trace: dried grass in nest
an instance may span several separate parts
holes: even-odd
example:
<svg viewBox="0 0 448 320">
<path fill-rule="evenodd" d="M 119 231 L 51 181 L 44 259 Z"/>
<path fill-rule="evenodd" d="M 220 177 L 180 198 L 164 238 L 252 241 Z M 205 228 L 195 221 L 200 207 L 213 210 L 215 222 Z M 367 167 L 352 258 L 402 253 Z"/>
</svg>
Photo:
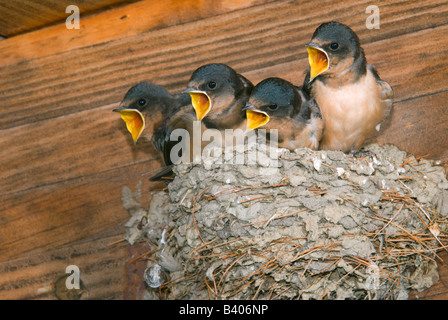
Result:
<svg viewBox="0 0 448 320">
<path fill-rule="evenodd" d="M 395 148 L 374 146 L 372 150 L 380 159 L 353 159 L 341 154 L 305 151 L 301 154 L 287 153 L 281 157 L 283 170 L 275 177 L 265 181 L 241 172 L 245 168 L 184 167 L 175 180 L 149 211 L 149 222 L 140 234 L 152 233 L 148 241 L 158 244 L 158 250 L 149 266 L 158 263 L 170 272 L 170 278 L 157 289 L 158 296 L 167 299 L 405 299 L 410 288 L 419 290 L 429 287 L 438 277 L 436 260 L 442 261 L 438 254 L 442 250 L 447 251 L 447 215 L 443 206 L 445 191 L 448 187 L 445 176 L 433 170 L 433 163 L 406 155 Z M 160 262 L 167 256 L 176 261 L 176 268 Z M 238 181 L 228 184 L 227 174 L 232 170 Z M 164 218 L 156 219 L 152 216 L 156 212 Z M 420 201 L 416 191 L 423 193 Z M 386 184 L 393 181 L 393 189 Z M 163 229 L 166 237 L 160 236 Z M 435 190 L 426 189 L 431 185 Z"/>
</svg>

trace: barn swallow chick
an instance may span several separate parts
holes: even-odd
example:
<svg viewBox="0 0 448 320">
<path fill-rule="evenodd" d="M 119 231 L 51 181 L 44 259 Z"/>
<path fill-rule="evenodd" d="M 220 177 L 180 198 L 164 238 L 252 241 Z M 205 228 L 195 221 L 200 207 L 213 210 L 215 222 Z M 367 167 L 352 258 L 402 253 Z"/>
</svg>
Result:
<svg viewBox="0 0 448 320">
<path fill-rule="evenodd" d="M 170 136 L 172 131 L 176 129 L 185 129 L 187 133 L 192 133 L 193 122 L 195 119 L 195 114 L 191 106 L 191 101 L 188 94 L 179 94 L 171 95 L 164 87 L 148 82 L 143 82 L 136 85 L 129 90 L 118 108 L 113 110 L 119 113 L 126 124 L 126 126 L 132 137 L 135 145 L 139 138 L 143 137 L 151 141 L 154 147 L 162 157 L 166 166 L 161 172 L 150 180 L 158 180 L 163 177 L 172 175 L 171 166 L 173 162 L 171 158 L 171 150 L 179 141 L 171 141 Z"/>
<path fill-rule="evenodd" d="M 139 138 L 143 136 L 147 139 L 151 141 L 156 130 L 163 124 L 165 120 L 171 117 L 181 109 L 186 106 L 190 105 L 189 95 L 183 94 L 179 94 L 172 96 L 164 87 L 148 82 L 141 82 L 129 89 L 118 108 L 112 111 L 119 113 L 132 137 L 134 144 L 136 144 Z"/>
<path fill-rule="evenodd" d="M 265 79 L 255 86 L 245 108 L 247 116 L 247 129 L 250 130 L 260 128 L 269 130 L 269 135 L 272 136 L 272 129 L 277 129 L 278 134 L 277 138 L 279 147 L 293 150 L 299 148 L 306 147 L 315 150 L 319 149 L 319 141 L 321 137 L 323 129 L 323 120 L 318 106 L 314 100 L 307 97 L 302 90 L 285 80 L 273 77 Z"/>
<path fill-rule="evenodd" d="M 357 152 L 367 138 L 373 134 L 386 117 L 390 115 L 392 107 L 393 90 L 387 82 L 381 80 L 375 68 L 367 63 L 364 52 L 360 45 L 359 37 L 346 25 L 336 22 L 329 22 L 321 25 L 316 29 L 307 47 L 310 69 L 305 78 L 303 89 L 308 95 L 315 99 L 322 113 L 324 121 L 324 131 L 320 145 L 320 149 L 339 150 L 346 152 Z"/>
<path fill-rule="evenodd" d="M 219 129 L 217 130 L 244 128 L 245 124 L 245 114 L 242 110 L 248 99 L 253 88 L 253 84 L 243 76 L 237 73 L 231 68 L 224 64 L 214 63 L 202 66 L 194 71 L 188 83 L 188 88 L 182 92 L 190 93 L 191 98 L 191 102 L 196 113 L 197 120 L 202 121 L 209 128 Z"/>
</svg>

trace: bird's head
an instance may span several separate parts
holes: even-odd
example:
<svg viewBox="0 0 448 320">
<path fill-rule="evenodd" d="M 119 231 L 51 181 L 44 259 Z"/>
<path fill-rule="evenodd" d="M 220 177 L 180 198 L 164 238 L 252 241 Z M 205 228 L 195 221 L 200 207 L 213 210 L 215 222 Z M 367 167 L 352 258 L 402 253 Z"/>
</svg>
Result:
<svg viewBox="0 0 448 320">
<path fill-rule="evenodd" d="M 233 104 L 238 97 L 240 93 L 244 91 L 246 85 L 245 78 L 236 73 L 234 70 L 225 64 L 214 63 L 205 65 L 194 71 L 188 83 L 188 88 L 183 91 L 190 94 L 192 104 L 197 116 L 197 120 L 201 120 L 207 116 L 211 118 L 217 118 Z"/>
<path fill-rule="evenodd" d="M 296 88 L 288 81 L 278 78 L 267 78 L 255 86 L 244 110 L 246 111 L 246 126 L 248 131 L 262 127 L 266 127 L 270 122 L 269 129 L 281 129 L 274 124 L 279 122 L 271 120 L 287 120 L 293 117 L 297 108 L 301 103 L 300 96 L 297 92 Z"/>
<path fill-rule="evenodd" d="M 148 131 L 151 136 L 155 125 L 162 121 L 164 110 L 164 99 L 171 98 L 170 94 L 164 87 L 148 82 L 142 82 L 129 89 L 118 108 L 117 108 L 112 111 L 119 113 L 132 137 L 135 144 L 140 137 L 141 137 L 144 131 Z"/>
<path fill-rule="evenodd" d="M 351 66 L 356 58 L 360 53 L 360 45 L 358 36 L 346 25 L 336 22 L 329 22 L 321 25 L 316 29 L 312 37 L 311 42 L 307 44 L 307 48 L 310 67 L 310 82 L 320 75 L 330 77 L 339 74 Z"/>
</svg>

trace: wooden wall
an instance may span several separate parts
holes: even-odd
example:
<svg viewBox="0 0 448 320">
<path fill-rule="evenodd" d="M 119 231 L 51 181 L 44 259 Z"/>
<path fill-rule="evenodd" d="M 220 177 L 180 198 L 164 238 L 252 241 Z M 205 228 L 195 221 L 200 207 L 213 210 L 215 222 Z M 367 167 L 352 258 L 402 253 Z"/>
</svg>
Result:
<svg viewBox="0 0 448 320">
<path fill-rule="evenodd" d="M 140 141 L 135 147 L 118 115 L 112 112 L 131 86 L 145 79 L 163 85 L 173 92 L 183 89 L 191 73 L 201 65 L 212 62 L 227 63 L 256 83 L 269 76 L 280 76 L 297 84 L 302 83 L 307 62 L 305 46 L 318 24 L 334 19 L 350 25 L 359 35 L 369 63 L 376 65 L 382 77 L 394 87 L 395 107 L 390 126 L 377 140 L 381 143 L 392 143 L 417 156 L 429 154 L 433 158 L 448 161 L 448 113 L 446 109 L 448 98 L 448 3 L 443 0 L 405 1 L 375 1 L 380 9 L 380 29 L 367 30 L 365 9 L 372 1 L 329 1 L 207 0 L 161 1 L 147 0 L 128 4 L 81 17 L 81 29 L 67 30 L 64 22 L 0 40 L 0 253 L 0 298 L 16 299 L 31 298 L 54 299 L 49 286 L 65 269 L 68 264 L 78 264 L 85 284 L 90 290 L 88 298 L 139 298 L 138 264 L 128 262 L 146 248 L 129 248 L 121 239 L 128 216 L 121 204 L 121 188 L 125 185 L 133 188 L 142 181 L 142 197 L 138 199 L 145 206 L 149 201 L 151 190 L 161 186 L 149 182 L 147 177 L 161 166 L 147 143 Z M 443 285 L 436 295 L 429 293 L 428 297 L 446 297 L 447 288 Z M 0 35 L 12 35 L 1 31 L 10 26 L 0 19 Z"/>
<path fill-rule="evenodd" d="M 0 2 L 0 36 L 8 37 L 56 24 L 66 20 L 69 15 L 65 13 L 68 5 L 76 5 L 83 16 L 97 12 L 102 11 L 121 5 L 137 1 L 138 0 L 73 0 L 69 1 L 47 0 L 11 0 Z"/>
</svg>

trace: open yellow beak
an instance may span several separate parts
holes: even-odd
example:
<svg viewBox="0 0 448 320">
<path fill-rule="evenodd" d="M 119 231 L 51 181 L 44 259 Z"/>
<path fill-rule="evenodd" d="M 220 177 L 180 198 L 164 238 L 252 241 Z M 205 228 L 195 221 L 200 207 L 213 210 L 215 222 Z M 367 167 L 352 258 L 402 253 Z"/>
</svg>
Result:
<svg viewBox="0 0 448 320">
<path fill-rule="evenodd" d="M 126 124 L 127 129 L 131 134 L 134 142 L 135 144 L 142 133 L 145 127 L 145 122 L 144 117 L 140 111 L 133 109 L 116 109 L 112 111 L 114 111 L 119 113 Z"/>
<path fill-rule="evenodd" d="M 262 111 L 246 110 L 246 124 L 247 130 L 252 130 L 260 127 L 268 123 L 269 119 L 270 119 L 267 113 L 266 113 Z"/>
<path fill-rule="evenodd" d="M 320 74 L 328 69 L 330 64 L 330 60 L 326 52 L 316 46 L 310 44 L 307 48 L 310 67 L 310 81 L 311 81 Z"/>
<path fill-rule="evenodd" d="M 189 93 L 190 94 L 193 107 L 195 110 L 198 122 L 199 121 L 200 121 L 210 112 L 211 108 L 211 101 L 209 97 L 205 92 L 201 91 L 184 91 Z"/>
</svg>

